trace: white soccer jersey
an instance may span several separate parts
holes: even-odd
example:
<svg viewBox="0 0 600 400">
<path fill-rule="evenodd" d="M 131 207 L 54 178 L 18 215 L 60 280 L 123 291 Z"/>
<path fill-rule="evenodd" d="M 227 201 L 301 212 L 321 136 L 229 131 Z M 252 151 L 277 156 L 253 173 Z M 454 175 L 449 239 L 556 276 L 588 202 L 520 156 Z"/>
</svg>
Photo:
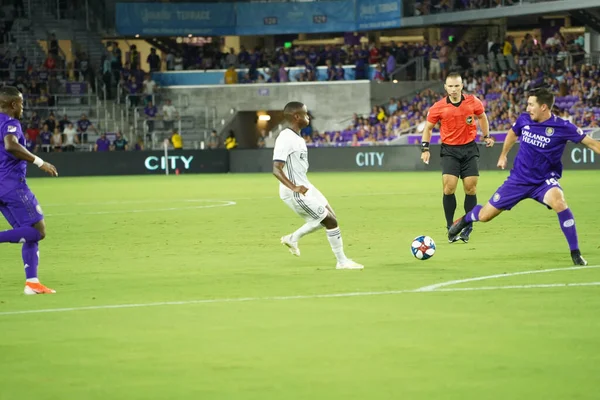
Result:
<svg viewBox="0 0 600 400">
<path fill-rule="evenodd" d="M 283 129 L 276 140 L 273 157 L 274 161 L 280 161 L 285 162 L 284 173 L 289 180 L 296 185 L 302 185 L 308 188 L 307 194 L 303 195 L 294 192 L 281 183 L 279 190 L 280 197 L 284 203 L 307 221 L 321 221 L 327 216 L 328 212 L 327 208 L 328 202 L 321 192 L 310 183 L 307 177 L 307 173 L 309 166 L 307 148 L 303 138 L 290 129 Z"/>
<path fill-rule="evenodd" d="M 276 140 L 274 150 L 273 160 L 285 162 L 283 170 L 287 178 L 296 185 L 302 185 L 308 187 L 312 186 L 307 177 L 307 172 L 309 167 L 307 147 L 303 138 L 287 127 L 286 129 L 282 130 Z M 284 191 L 291 191 L 280 183 L 280 195 Z"/>
</svg>

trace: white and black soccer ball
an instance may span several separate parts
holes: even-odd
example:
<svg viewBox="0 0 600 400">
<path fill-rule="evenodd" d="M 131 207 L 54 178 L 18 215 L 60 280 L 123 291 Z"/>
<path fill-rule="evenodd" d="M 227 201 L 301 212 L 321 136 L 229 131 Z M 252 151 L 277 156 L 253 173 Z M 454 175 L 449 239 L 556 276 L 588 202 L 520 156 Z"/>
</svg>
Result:
<svg viewBox="0 0 600 400">
<path fill-rule="evenodd" d="M 436 250 L 436 246 L 434 241 L 431 237 L 427 236 L 419 236 L 414 239 L 411 246 L 411 250 L 414 257 L 420 260 L 426 260 L 430 258 L 434 255 Z"/>
</svg>

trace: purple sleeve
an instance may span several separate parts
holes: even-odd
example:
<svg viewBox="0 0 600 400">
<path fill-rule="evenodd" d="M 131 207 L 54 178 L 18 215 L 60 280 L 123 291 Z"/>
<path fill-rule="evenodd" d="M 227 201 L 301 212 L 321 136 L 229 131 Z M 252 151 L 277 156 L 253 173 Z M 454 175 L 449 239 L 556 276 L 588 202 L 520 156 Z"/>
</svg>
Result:
<svg viewBox="0 0 600 400">
<path fill-rule="evenodd" d="M 523 126 L 527 124 L 526 117 L 527 114 L 521 114 L 511 128 L 517 137 L 520 137 Z"/>
<path fill-rule="evenodd" d="M 567 131 L 567 139 L 575 143 L 579 143 L 587 136 L 583 131 L 582 129 L 573 124 L 569 122 L 568 121 L 566 125 Z"/>
<path fill-rule="evenodd" d="M 5 136 L 10 135 L 14 135 L 18 137 L 19 137 L 23 136 L 20 124 L 18 121 L 14 120 L 10 120 L 10 121 L 5 122 L 1 125 L 0 126 L 0 136 L 3 140 Z"/>
</svg>

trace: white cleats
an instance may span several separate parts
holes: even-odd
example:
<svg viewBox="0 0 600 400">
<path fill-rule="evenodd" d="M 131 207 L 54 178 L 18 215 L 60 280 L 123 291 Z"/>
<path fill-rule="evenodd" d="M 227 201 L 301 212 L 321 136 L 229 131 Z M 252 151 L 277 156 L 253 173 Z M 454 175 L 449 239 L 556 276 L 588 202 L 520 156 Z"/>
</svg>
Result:
<svg viewBox="0 0 600 400">
<path fill-rule="evenodd" d="M 292 242 L 291 239 L 291 234 L 284 236 L 281 239 L 281 244 L 285 245 L 289 250 L 291 254 L 297 257 L 301 256 L 300 255 L 300 251 L 298 247 L 298 243 L 296 242 Z"/>
<path fill-rule="evenodd" d="M 340 263 L 338 262 L 336 266 L 336 269 L 354 269 L 359 270 L 364 268 L 364 266 L 360 264 L 359 264 L 354 261 L 350 259 L 347 259 L 344 263 Z"/>
</svg>

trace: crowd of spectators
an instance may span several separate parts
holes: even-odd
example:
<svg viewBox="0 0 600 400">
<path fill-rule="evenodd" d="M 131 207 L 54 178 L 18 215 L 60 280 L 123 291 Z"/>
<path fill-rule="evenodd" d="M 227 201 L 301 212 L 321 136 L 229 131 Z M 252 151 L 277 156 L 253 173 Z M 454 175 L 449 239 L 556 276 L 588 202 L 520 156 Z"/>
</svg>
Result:
<svg viewBox="0 0 600 400">
<path fill-rule="evenodd" d="M 488 116 L 491 131 L 507 131 L 519 115 L 526 110 L 527 91 L 542 86 L 549 88 L 557 95 L 553 112 L 562 118 L 566 119 L 583 128 L 598 128 L 600 120 L 600 68 L 596 65 L 576 65 L 569 69 L 557 69 L 553 67 L 545 74 L 536 66 L 531 72 L 527 68 L 503 73 L 491 71 L 484 75 L 468 72 L 463 79 L 464 93 L 473 94 L 481 100 Z M 315 132 L 309 129 L 303 133 L 308 146 L 355 146 L 388 143 L 404 134 L 421 133 L 426 119 L 427 111 L 431 105 L 444 97 L 444 93 L 426 90 L 417 94 L 411 99 L 398 100 L 390 99 L 389 103 L 373 108 L 370 114 L 362 116 L 354 114 L 351 122 L 345 129 L 338 131 Z"/>
<path fill-rule="evenodd" d="M 404 16 L 419 16 L 442 13 L 449 12 L 469 10 L 479 9 L 494 8 L 519 4 L 521 0 L 415 0 L 411 10 L 408 8 L 409 14 Z"/>
</svg>

